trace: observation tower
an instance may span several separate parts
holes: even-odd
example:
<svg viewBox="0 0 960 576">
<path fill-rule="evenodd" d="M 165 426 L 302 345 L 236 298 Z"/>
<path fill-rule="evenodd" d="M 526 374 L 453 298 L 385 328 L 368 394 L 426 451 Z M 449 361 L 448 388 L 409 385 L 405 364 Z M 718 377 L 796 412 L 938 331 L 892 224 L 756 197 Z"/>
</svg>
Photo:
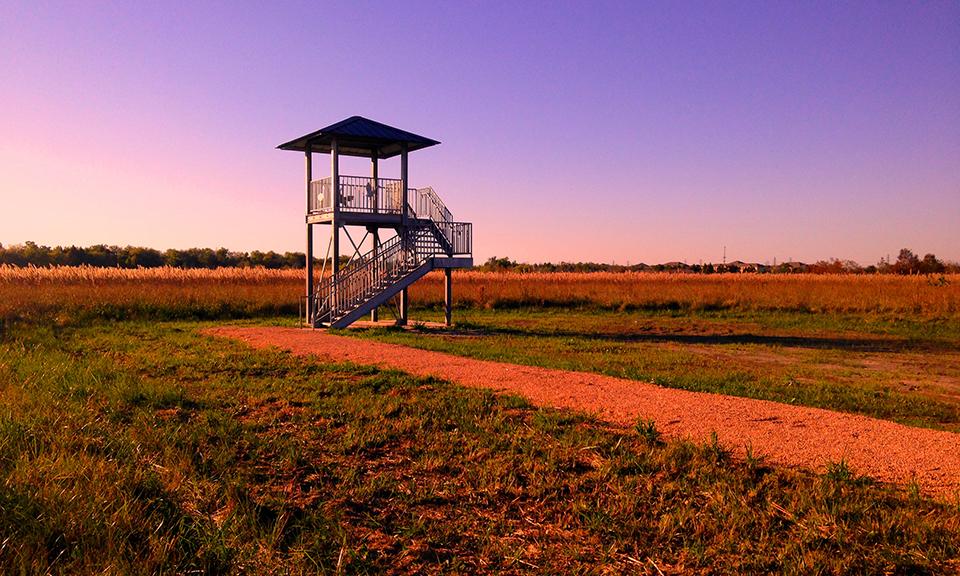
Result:
<svg viewBox="0 0 960 576">
<path fill-rule="evenodd" d="M 309 326 L 343 328 L 369 314 L 372 321 L 378 320 L 378 309 L 385 306 L 402 326 L 408 322 L 408 287 L 432 270 L 441 269 L 445 272 L 445 322 L 450 326 L 452 307 L 452 269 L 472 266 L 472 223 L 456 221 L 435 191 L 431 187 L 411 188 L 407 159 L 410 152 L 434 146 L 440 142 L 358 116 L 354 116 L 280 145 L 277 149 L 304 152 L 306 161 L 306 272 L 303 314 Z M 330 237 L 319 278 L 314 277 L 314 225 L 330 226 Z M 340 156 L 370 158 L 370 176 L 349 176 L 340 173 Z M 330 176 L 314 180 L 313 159 L 314 153 L 330 154 Z M 382 178 L 379 172 L 379 161 L 397 156 L 400 161 L 400 178 Z M 341 231 L 348 243 L 344 252 Z"/>
</svg>

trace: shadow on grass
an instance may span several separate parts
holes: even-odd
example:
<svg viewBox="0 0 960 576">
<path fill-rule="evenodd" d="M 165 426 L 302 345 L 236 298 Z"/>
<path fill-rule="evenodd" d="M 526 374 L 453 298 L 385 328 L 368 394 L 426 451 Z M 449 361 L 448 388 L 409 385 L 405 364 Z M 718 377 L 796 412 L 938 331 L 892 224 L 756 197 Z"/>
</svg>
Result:
<svg viewBox="0 0 960 576">
<path fill-rule="evenodd" d="M 960 344 L 931 339 L 927 340 L 896 338 L 869 338 L 825 336 L 769 335 L 745 333 L 711 334 L 686 334 L 666 332 L 632 333 L 611 333 L 561 329 L 557 330 L 483 325 L 465 323 L 452 330 L 418 326 L 411 330 L 420 333 L 445 334 L 452 336 L 517 336 L 549 338 L 553 337 L 572 338 L 619 343 L 669 343 L 693 345 L 746 345 L 753 344 L 779 347 L 887 353 L 922 352 L 960 352 Z"/>
</svg>

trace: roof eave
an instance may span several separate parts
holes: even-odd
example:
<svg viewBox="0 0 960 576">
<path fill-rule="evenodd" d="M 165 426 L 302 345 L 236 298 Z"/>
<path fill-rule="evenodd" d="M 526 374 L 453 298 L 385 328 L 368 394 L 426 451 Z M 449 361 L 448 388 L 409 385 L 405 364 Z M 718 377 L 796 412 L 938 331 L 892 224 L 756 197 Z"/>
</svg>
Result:
<svg viewBox="0 0 960 576">
<path fill-rule="evenodd" d="M 383 157 L 391 157 L 400 153 L 400 149 L 404 144 L 412 151 L 438 145 L 438 141 L 360 116 L 353 116 L 280 145 L 276 149 L 292 151 L 306 151 L 308 143 L 313 143 L 315 152 L 329 153 L 331 140 L 336 137 L 344 149 L 353 149 L 353 155 L 362 155 L 371 156 L 375 150 Z M 348 133 L 349 127 L 357 123 L 361 123 L 360 132 Z M 378 131 L 390 134 L 376 134 Z M 389 149 L 389 153 L 383 153 Z"/>
<path fill-rule="evenodd" d="M 342 155 L 365 156 L 372 156 L 373 151 L 377 150 L 379 158 L 390 158 L 401 153 L 400 146 L 405 143 L 392 140 L 371 139 L 363 141 L 352 138 L 342 138 L 344 148 L 365 151 L 367 152 L 360 154 L 341 151 Z M 307 141 L 316 140 L 312 148 L 313 152 L 325 154 L 330 154 L 330 146 L 329 141 L 325 142 L 319 141 L 332 139 L 334 135 L 326 135 L 314 133 L 277 146 L 276 149 L 290 151 L 307 152 Z M 406 142 L 409 151 L 414 151 L 438 145 L 440 141 L 428 140 L 429 141 Z M 398 147 L 395 151 L 385 152 L 383 151 L 394 146 Z"/>
</svg>

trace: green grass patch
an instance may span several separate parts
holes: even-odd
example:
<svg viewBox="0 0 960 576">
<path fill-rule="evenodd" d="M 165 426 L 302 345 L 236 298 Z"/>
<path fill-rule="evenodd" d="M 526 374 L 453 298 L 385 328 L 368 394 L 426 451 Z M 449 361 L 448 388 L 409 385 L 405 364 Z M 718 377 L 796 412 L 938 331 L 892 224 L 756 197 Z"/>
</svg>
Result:
<svg viewBox="0 0 960 576">
<path fill-rule="evenodd" d="M 457 331 L 419 329 L 414 331 L 394 329 L 346 330 L 341 333 L 482 359 L 596 373 L 651 382 L 668 387 L 721 393 L 856 413 L 917 426 L 960 431 L 960 324 L 953 320 L 905 319 L 894 316 L 839 315 L 786 312 L 701 312 L 692 314 L 605 312 L 592 309 L 545 310 L 529 309 L 521 311 L 459 311 Z M 434 312 L 426 311 L 420 316 L 432 320 Z"/>
</svg>

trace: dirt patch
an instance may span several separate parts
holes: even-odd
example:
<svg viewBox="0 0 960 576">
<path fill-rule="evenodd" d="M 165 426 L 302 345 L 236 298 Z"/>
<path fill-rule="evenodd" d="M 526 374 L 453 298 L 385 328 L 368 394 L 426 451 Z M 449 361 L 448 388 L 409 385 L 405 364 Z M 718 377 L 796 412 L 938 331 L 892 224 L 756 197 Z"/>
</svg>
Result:
<svg viewBox="0 0 960 576">
<path fill-rule="evenodd" d="M 207 334 L 237 339 L 257 348 L 278 347 L 297 355 L 314 355 L 332 360 L 399 369 L 415 375 L 436 377 L 463 385 L 521 395 L 536 405 L 585 411 L 617 425 L 630 426 L 639 418 L 652 419 L 666 436 L 707 440 L 713 432 L 725 446 L 742 453 L 748 448 L 775 464 L 821 470 L 829 463 L 843 460 L 855 471 L 885 482 L 905 484 L 915 480 L 927 494 L 951 495 L 960 490 L 960 434 L 911 427 L 857 415 L 737 397 L 664 388 L 652 384 L 594 374 L 516 365 L 472 359 L 397 345 L 333 335 L 320 331 L 290 328 L 225 327 L 208 330 Z"/>
</svg>

